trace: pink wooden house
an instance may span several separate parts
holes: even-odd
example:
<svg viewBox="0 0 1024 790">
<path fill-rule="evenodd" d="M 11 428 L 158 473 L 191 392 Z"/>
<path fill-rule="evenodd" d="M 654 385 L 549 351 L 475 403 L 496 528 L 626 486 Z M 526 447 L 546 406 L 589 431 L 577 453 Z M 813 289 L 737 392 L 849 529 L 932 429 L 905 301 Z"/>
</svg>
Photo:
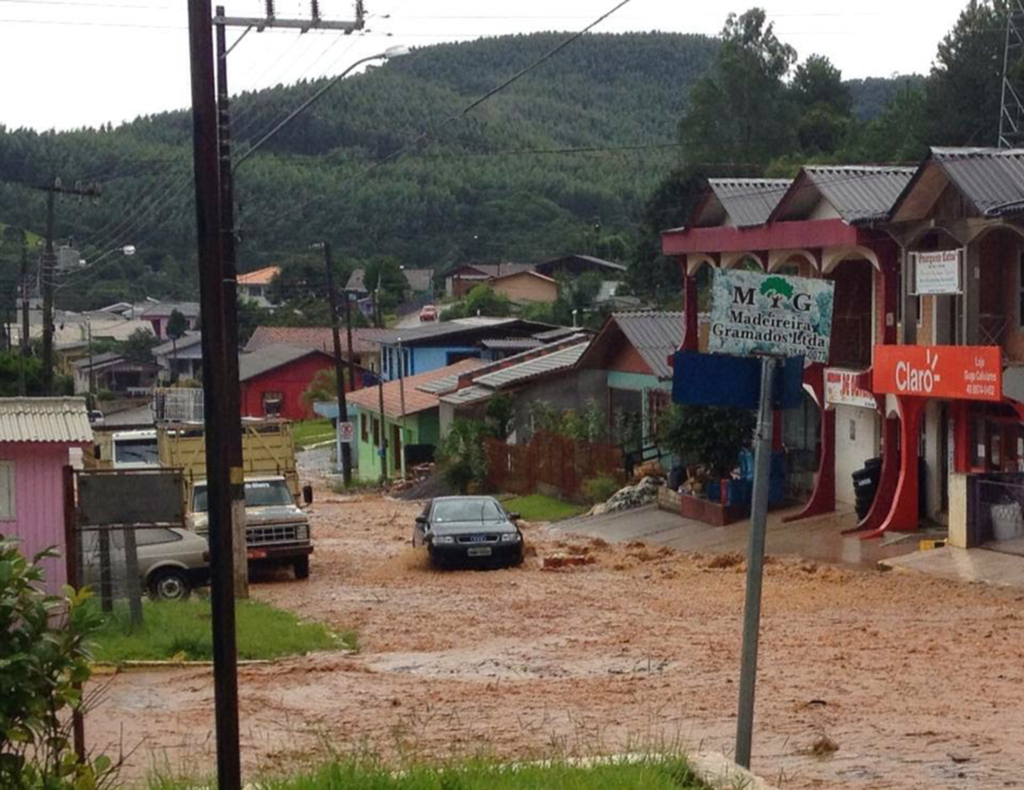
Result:
<svg viewBox="0 0 1024 790">
<path fill-rule="evenodd" d="M 64 501 L 63 468 L 68 465 L 70 448 L 91 446 L 92 434 L 84 398 L 0 398 L 0 535 L 20 539 L 22 551 L 29 556 L 51 546 L 64 550 Z M 46 560 L 46 590 L 57 591 L 66 581 L 64 560 Z"/>
</svg>

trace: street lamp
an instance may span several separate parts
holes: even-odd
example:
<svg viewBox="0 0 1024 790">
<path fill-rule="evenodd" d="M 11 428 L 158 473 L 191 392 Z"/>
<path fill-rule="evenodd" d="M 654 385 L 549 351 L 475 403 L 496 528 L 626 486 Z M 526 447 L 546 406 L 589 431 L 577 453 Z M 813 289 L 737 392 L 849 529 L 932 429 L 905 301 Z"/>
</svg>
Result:
<svg viewBox="0 0 1024 790">
<path fill-rule="evenodd" d="M 356 68 L 365 63 L 375 60 L 388 60 L 409 55 L 410 51 L 408 47 L 403 45 L 397 45 L 387 48 L 384 52 L 362 58 L 354 62 L 340 74 L 336 76 L 299 106 L 265 135 L 248 149 L 245 153 L 235 161 L 231 171 L 236 170 L 240 165 L 273 136 L 316 101 L 325 93 Z"/>
</svg>

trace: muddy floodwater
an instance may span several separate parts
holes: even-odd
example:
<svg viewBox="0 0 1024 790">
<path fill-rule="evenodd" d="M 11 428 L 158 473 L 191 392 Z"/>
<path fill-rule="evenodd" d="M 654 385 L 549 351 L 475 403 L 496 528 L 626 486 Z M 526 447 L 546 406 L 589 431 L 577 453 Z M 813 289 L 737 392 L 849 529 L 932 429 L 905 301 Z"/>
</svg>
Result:
<svg viewBox="0 0 1024 790">
<path fill-rule="evenodd" d="M 308 582 L 270 579 L 253 584 L 254 597 L 359 635 L 359 654 L 324 653 L 240 670 L 242 744 L 249 776 L 286 769 L 340 750 L 443 757 L 482 753 L 520 758 L 559 752 L 587 754 L 677 744 L 732 752 L 744 579 L 742 557 L 728 554 L 694 555 L 638 543 L 608 544 L 599 539 L 567 536 L 539 526 L 526 529 L 533 556 L 518 570 L 433 572 L 407 544 L 419 505 L 371 496 L 344 498 L 323 492 L 314 509 L 315 550 Z M 773 558 L 766 571 L 753 769 L 782 787 L 1024 787 L 1024 597 L 1021 592 L 941 581 L 908 573 L 834 567 L 796 558 Z M 209 669 L 123 673 L 107 680 L 104 703 L 86 722 L 90 747 L 131 750 L 127 775 L 141 778 L 152 768 L 201 776 L 213 771 L 213 688 Z M 541 559 L 553 555 L 587 557 L 585 564 L 543 570 Z"/>
</svg>

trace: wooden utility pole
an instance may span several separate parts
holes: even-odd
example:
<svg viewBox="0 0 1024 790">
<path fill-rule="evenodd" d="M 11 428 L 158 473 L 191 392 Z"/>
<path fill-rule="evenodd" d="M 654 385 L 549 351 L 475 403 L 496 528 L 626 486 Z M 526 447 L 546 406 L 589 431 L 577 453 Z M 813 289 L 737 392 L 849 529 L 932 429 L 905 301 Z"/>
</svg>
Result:
<svg viewBox="0 0 1024 790">
<path fill-rule="evenodd" d="M 236 239 L 234 225 L 234 205 L 230 134 L 230 112 L 227 65 L 226 25 L 219 22 L 216 26 L 217 93 L 221 230 L 221 269 L 222 273 L 225 343 L 224 374 L 227 397 L 225 404 L 228 417 L 225 427 L 225 438 L 229 465 L 232 471 L 230 492 L 233 536 L 233 573 L 236 598 L 249 598 L 242 436 L 240 418 L 241 412 L 238 358 L 238 325 Z M 217 6 L 217 18 L 224 18 L 224 7 Z"/>
<path fill-rule="evenodd" d="M 53 319 L 54 263 L 54 252 L 55 198 L 56 194 L 84 197 L 100 197 L 101 191 L 98 185 L 67 187 L 63 186 L 60 178 L 54 177 L 50 183 L 38 188 L 47 193 L 46 237 L 40 277 L 43 302 L 42 330 L 43 344 L 42 352 L 43 360 L 43 394 L 48 396 L 53 394 L 53 339 L 54 323 Z"/>
<path fill-rule="evenodd" d="M 341 350 L 340 331 L 337 298 L 332 267 L 330 242 L 325 241 L 312 244 L 314 248 L 318 247 L 323 250 L 324 256 L 326 285 L 330 309 L 337 395 L 338 415 L 337 419 L 338 425 L 337 430 L 340 436 L 340 423 L 348 420 L 347 402 Z M 351 442 L 339 441 L 340 455 L 339 459 L 342 469 L 343 480 L 346 485 L 351 484 Z M 351 331 L 349 325 L 349 353 L 351 356 Z"/>
<path fill-rule="evenodd" d="M 239 413 L 229 414 L 226 405 L 230 397 L 224 371 L 226 336 L 224 325 L 223 273 L 221 267 L 221 220 L 214 63 L 210 0 L 188 0 L 188 13 L 191 75 L 194 169 L 202 334 L 204 407 L 209 528 L 211 561 L 211 600 L 213 643 L 215 720 L 217 755 L 217 785 L 220 790 L 241 790 L 238 706 L 236 628 L 233 577 L 233 542 L 230 491 L 235 471 L 231 469 L 224 427 L 229 420 L 239 421 Z"/>
</svg>

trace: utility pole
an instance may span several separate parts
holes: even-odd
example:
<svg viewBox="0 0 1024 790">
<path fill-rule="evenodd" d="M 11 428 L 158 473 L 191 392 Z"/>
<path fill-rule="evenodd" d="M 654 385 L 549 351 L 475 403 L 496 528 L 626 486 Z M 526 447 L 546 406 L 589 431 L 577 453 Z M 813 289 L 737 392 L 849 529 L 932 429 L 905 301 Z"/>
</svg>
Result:
<svg viewBox="0 0 1024 790">
<path fill-rule="evenodd" d="M 228 414 L 226 405 L 229 395 L 224 375 L 225 345 L 223 282 L 220 259 L 222 239 L 218 169 L 217 118 L 210 0 L 188 0 L 188 10 L 192 103 L 193 149 L 202 332 L 204 405 L 206 418 L 205 443 L 211 564 L 211 599 L 213 640 L 215 721 L 217 756 L 217 785 L 220 790 L 241 790 L 241 778 L 238 712 L 237 657 L 234 589 L 232 576 L 233 546 L 230 489 L 235 471 L 230 468 L 224 425 L 230 420 L 239 421 L 239 413 Z"/>
<path fill-rule="evenodd" d="M 398 369 L 400 400 L 401 426 L 400 441 L 399 445 L 395 450 L 401 454 L 397 460 L 401 473 L 403 480 L 407 475 L 406 465 L 405 440 L 406 413 L 404 381 L 405 355 L 405 349 L 403 348 L 400 336 L 397 340 L 398 359 L 399 371 Z"/>
<path fill-rule="evenodd" d="M 21 302 L 22 312 L 21 348 L 22 356 L 28 356 L 31 349 L 29 334 L 29 289 L 27 240 L 23 231 L 21 252 L 20 273 L 22 304 Z"/>
<path fill-rule="evenodd" d="M 221 229 L 221 269 L 222 273 L 225 341 L 224 372 L 227 398 L 225 402 L 228 418 L 225 425 L 225 441 L 227 446 L 228 462 L 232 472 L 230 496 L 231 504 L 233 540 L 233 573 L 235 597 L 245 599 L 249 598 L 244 481 L 244 461 L 240 417 L 241 411 L 238 360 L 238 326 L 236 240 L 234 226 L 234 203 L 230 135 L 230 112 L 227 65 L 226 30 L 225 24 L 219 23 L 216 27 L 217 91 Z M 224 18 L 224 7 L 217 6 L 217 18 Z"/>
<path fill-rule="evenodd" d="M 340 437 L 340 423 L 348 421 L 347 400 L 344 378 L 337 299 L 332 266 L 330 241 L 316 242 L 311 247 L 323 249 L 328 298 L 330 307 L 333 347 L 335 366 L 338 412 L 338 431 Z M 351 484 L 351 442 L 339 442 L 339 459 L 342 469 L 343 480 L 346 485 Z M 349 352 L 351 360 L 351 325 L 348 321 L 349 339 Z"/>
<path fill-rule="evenodd" d="M 53 246 L 55 217 L 55 198 L 56 194 L 84 197 L 99 197 L 101 193 L 99 185 L 64 187 L 60 178 L 54 177 L 50 183 L 38 188 L 47 193 L 46 237 L 40 277 L 43 301 L 43 350 L 43 385 L 44 395 L 53 395 L 53 304 L 54 276 L 53 267 L 55 255 Z"/>
</svg>

